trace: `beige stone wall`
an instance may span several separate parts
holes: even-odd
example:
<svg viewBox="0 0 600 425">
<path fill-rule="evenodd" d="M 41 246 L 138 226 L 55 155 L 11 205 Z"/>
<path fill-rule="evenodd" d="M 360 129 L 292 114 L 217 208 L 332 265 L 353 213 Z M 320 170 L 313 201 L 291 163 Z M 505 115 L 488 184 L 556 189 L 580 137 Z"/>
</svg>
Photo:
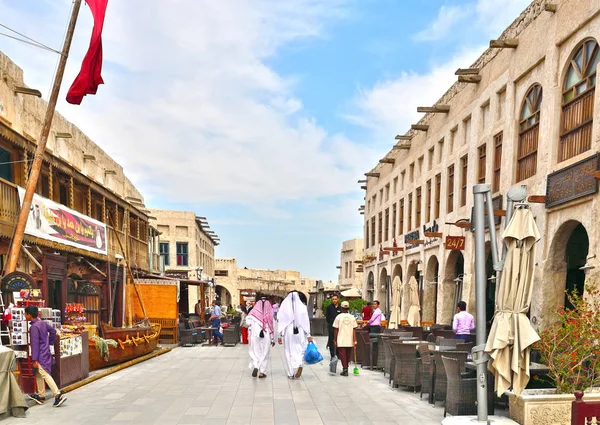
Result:
<svg viewBox="0 0 600 425">
<path fill-rule="evenodd" d="M 341 251 L 340 266 L 340 273 L 338 277 L 338 283 L 341 291 L 354 287 L 362 289 L 363 275 L 362 271 L 357 271 L 357 269 L 362 269 L 362 264 L 355 261 L 361 260 L 363 256 L 364 244 L 364 239 L 360 238 L 348 240 L 343 242 Z"/>
<path fill-rule="evenodd" d="M 215 264 L 214 253 L 214 245 L 210 238 L 200 229 L 194 212 L 150 209 L 151 223 L 162 234 L 159 236 L 160 242 L 169 242 L 169 265 L 165 265 L 165 270 L 179 270 L 188 272 L 188 277 L 192 280 L 198 280 L 197 267 L 203 266 L 202 279 L 209 279 L 214 277 Z M 188 244 L 188 266 L 177 266 L 176 246 L 177 242 Z M 189 311 L 193 311 L 194 306 L 200 298 L 200 287 L 189 285 L 188 290 Z"/>
<path fill-rule="evenodd" d="M 445 223 L 470 218 L 473 201 L 472 187 L 478 180 L 478 147 L 486 145 L 486 166 L 485 183 L 491 184 L 493 178 L 494 136 L 503 132 L 500 188 L 492 195 L 505 197 L 509 188 L 516 184 L 520 110 L 525 95 L 533 83 L 541 84 L 543 90 L 536 175 L 518 183 L 526 186 L 529 195 L 546 195 L 546 175 L 595 154 L 599 150 L 600 122 L 596 111 L 592 135 L 592 149 L 567 161 L 557 162 L 561 112 L 562 85 L 569 59 L 577 45 L 588 37 L 600 38 L 600 0 L 568 0 L 552 1 L 557 7 L 556 13 L 544 11 L 545 0 L 535 0 L 503 34 L 501 38 L 518 38 L 519 46 L 515 49 L 489 49 L 471 66 L 464 64 L 463 68 L 480 68 L 481 82 L 474 84 L 456 83 L 437 103 L 451 106 L 449 114 L 428 114 L 418 123 L 430 125 L 427 132 L 408 132 L 413 135 L 410 150 L 392 150 L 385 156 L 396 160 L 394 164 L 378 164 L 370 171 L 380 173 L 380 178 L 368 177 L 365 201 L 365 237 L 371 237 L 371 219 L 375 216 L 376 238 L 379 231 L 379 213 L 385 218 L 385 211 L 399 205 L 404 200 L 404 229 L 399 229 L 400 213 L 396 219 L 396 235 L 391 234 L 390 223 L 388 240 L 365 244 L 367 254 L 374 254 L 377 259 L 365 265 L 363 289 L 368 290 L 371 278 L 375 299 L 384 297 L 383 284 L 387 275 L 400 275 L 405 283 L 411 275 L 420 272 L 424 279 L 423 318 L 449 324 L 454 310 L 457 253 L 446 251 L 442 241 L 423 237 L 423 225 L 429 228 L 433 222 L 435 193 L 427 205 L 427 182 L 431 181 L 434 188 L 436 175 L 441 175 L 440 217 L 435 219 L 443 235 L 466 235 L 462 297 L 468 304 L 468 309 L 474 312 L 473 241 L 471 233 Z M 553 311 L 563 303 L 565 283 L 565 245 L 575 225 L 580 222 L 585 226 L 590 240 L 589 256 L 595 255 L 598 244 L 597 214 L 599 205 L 597 193 L 548 210 L 543 204 L 530 205 L 543 236 L 538 246 L 536 261 L 536 280 L 531 311 L 532 322 L 542 328 L 553 320 Z M 396 240 L 400 247 L 405 246 L 404 235 L 417 229 L 427 244 L 407 248 L 402 255 L 378 257 L 378 249 Z M 468 154 L 466 206 L 460 205 L 461 159 Z M 421 221 L 416 223 L 417 205 L 413 197 L 412 223 L 408 223 L 409 194 L 415 195 L 417 188 L 421 188 Z M 448 168 L 454 164 L 454 210 L 448 213 Z M 595 95 L 594 110 L 600 111 L 600 95 Z M 594 281 L 598 268 L 588 273 L 588 281 Z M 431 219 L 426 222 L 426 207 L 431 207 Z"/>
<path fill-rule="evenodd" d="M 135 197 L 143 202 L 143 197 L 140 193 L 126 177 L 122 167 L 72 123 L 56 112 L 52 125 L 47 144 L 47 150 L 52 154 L 64 160 L 85 175 L 99 184 L 109 189 L 122 198 Z M 0 51 L 0 119 L 16 131 L 32 141 L 37 141 L 40 135 L 47 104 L 45 100 L 33 96 L 14 93 L 14 87 L 18 86 L 25 87 L 23 71 L 5 55 Z M 56 132 L 69 133 L 74 137 L 68 139 L 56 138 Z M 93 156 L 94 159 L 83 159 L 84 154 Z"/>
<path fill-rule="evenodd" d="M 270 293 L 284 294 L 292 290 L 297 290 L 309 296 L 309 291 L 316 285 L 316 279 L 301 276 L 300 272 L 291 270 L 280 270 L 258 269 L 239 268 L 235 258 L 217 258 L 215 261 L 216 284 L 223 286 L 230 292 L 234 304 L 239 303 L 241 290 L 248 289 Z"/>
</svg>

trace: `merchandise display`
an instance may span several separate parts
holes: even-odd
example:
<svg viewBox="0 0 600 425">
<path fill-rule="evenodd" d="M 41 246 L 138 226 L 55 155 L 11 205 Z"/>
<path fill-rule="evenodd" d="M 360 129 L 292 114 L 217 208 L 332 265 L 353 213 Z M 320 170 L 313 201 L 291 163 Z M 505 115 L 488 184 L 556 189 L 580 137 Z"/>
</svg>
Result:
<svg viewBox="0 0 600 425">
<path fill-rule="evenodd" d="M 82 352 L 82 336 L 70 336 L 67 338 L 63 338 L 61 334 L 60 343 L 60 357 L 63 358 L 83 353 Z"/>
</svg>

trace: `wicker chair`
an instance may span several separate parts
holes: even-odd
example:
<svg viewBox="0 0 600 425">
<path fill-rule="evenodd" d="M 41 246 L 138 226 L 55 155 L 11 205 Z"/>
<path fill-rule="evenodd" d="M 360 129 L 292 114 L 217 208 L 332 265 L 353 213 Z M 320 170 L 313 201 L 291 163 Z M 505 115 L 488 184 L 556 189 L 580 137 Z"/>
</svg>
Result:
<svg viewBox="0 0 600 425">
<path fill-rule="evenodd" d="M 434 396 L 434 401 L 445 401 L 447 394 L 447 377 L 442 360 L 442 356 L 458 360 L 461 370 L 464 370 L 464 364 L 467 360 L 468 352 L 448 351 L 442 352 L 435 352 L 433 356 L 433 360 L 436 366 Z"/>
<path fill-rule="evenodd" d="M 462 342 L 459 340 L 441 337 L 437 337 L 436 340 L 436 345 L 439 345 L 441 349 L 456 349 L 457 346 L 459 342 Z"/>
<path fill-rule="evenodd" d="M 235 346 L 236 344 L 240 342 L 240 323 L 230 323 L 229 327 L 223 329 L 223 345 L 231 345 Z"/>
<path fill-rule="evenodd" d="M 445 417 L 447 412 L 454 416 L 463 415 L 473 415 L 477 413 L 477 378 L 468 378 L 464 376 L 464 361 L 461 365 L 461 359 L 449 358 L 445 354 L 441 357 L 447 377 L 447 391 L 444 415 Z"/>
<path fill-rule="evenodd" d="M 364 346 L 363 339 L 361 335 L 364 334 L 368 336 L 369 336 L 368 330 L 366 329 L 356 329 L 356 333 L 357 343 L 356 351 L 357 363 L 363 363 L 365 356 L 364 352 L 365 352 L 366 347 Z"/>
<path fill-rule="evenodd" d="M 196 344 L 196 339 L 197 335 L 200 331 L 199 330 L 189 329 L 186 328 L 186 323 L 180 322 L 178 325 L 179 337 L 179 341 L 182 346 L 192 346 Z"/>
<path fill-rule="evenodd" d="M 200 324 L 197 322 L 192 321 L 189 321 L 185 322 L 186 329 L 194 331 L 193 332 L 194 338 L 194 342 L 195 344 L 199 344 L 203 343 L 206 339 L 206 335 L 205 332 L 200 329 L 199 330 Z"/>
<path fill-rule="evenodd" d="M 383 347 L 384 343 L 384 340 L 390 339 L 391 335 L 388 335 L 382 334 L 378 336 L 377 347 L 377 357 L 375 366 L 377 369 L 381 369 L 384 370 L 385 364 L 385 351 Z"/>
<path fill-rule="evenodd" d="M 441 337 L 451 339 L 455 339 L 456 336 L 453 330 L 449 329 L 433 329 L 432 332 L 436 337 L 440 336 Z"/>
<path fill-rule="evenodd" d="M 391 380 L 392 375 L 391 374 L 393 354 L 391 350 L 391 343 L 398 340 L 398 337 L 391 336 L 383 338 L 379 347 L 378 348 L 380 353 L 382 353 L 384 360 L 383 365 L 384 377 L 387 372 L 388 376 L 389 374 L 388 385 Z"/>
<path fill-rule="evenodd" d="M 406 327 L 406 331 L 408 332 L 412 332 L 412 336 L 415 337 L 419 338 L 419 340 L 423 340 L 424 338 L 424 334 L 423 329 L 422 327 L 418 327 L 414 326 L 416 327 Z"/>
<path fill-rule="evenodd" d="M 471 353 L 473 346 L 474 348 L 474 343 L 472 342 L 461 342 L 459 341 L 456 345 L 456 351 L 466 351 L 470 353 Z"/>
<path fill-rule="evenodd" d="M 413 333 L 412 332 L 402 331 L 395 331 L 397 332 L 392 332 L 392 335 L 395 337 L 404 338 L 413 337 Z"/>
<path fill-rule="evenodd" d="M 432 357 L 431 353 L 429 350 L 428 344 L 420 344 L 416 347 L 420 355 L 421 367 L 421 387 L 420 398 L 422 399 L 423 392 L 429 394 L 431 390 L 431 382 L 430 369 Z"/>
<path fill-rule="evenodd" d="M 415 354 L 417 353 L 415 345 L 411 344 L 404 344 L 401 342 L 393 342 L 391 345 L 394 356 L 395 368 L 393 378 L 394 387 L 405 386 L 411 388 L 416 392 L 416 389 L 421 386 L 421 366 L 419 357 Z"/>
<path fill-rule="evenodd" d="M 359 341 L 357 341 L 357 345 L 361 345 L 362 351 L 362 360 L 361 367 L 364 368 L 367 364 L 371 370 L 373 369 L 374 351 L 374 345 L 372 340 L 367 332 L 361 332 L 356 334 Z"/>
</svg>

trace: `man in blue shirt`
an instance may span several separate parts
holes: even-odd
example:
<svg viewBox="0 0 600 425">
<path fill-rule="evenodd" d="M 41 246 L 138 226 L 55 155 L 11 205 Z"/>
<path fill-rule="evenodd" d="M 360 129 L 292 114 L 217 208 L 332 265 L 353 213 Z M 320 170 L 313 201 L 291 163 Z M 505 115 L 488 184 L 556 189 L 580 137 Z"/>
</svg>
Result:
<svg viewBox="0 0 600 425">
<path fill-rule="evenodd" d="M 223 335 L 219 332 L 220 324 L 220 318 L 222 314 L 221 309 L 215 300 L 212 301 L 213 311 L 211 316 L 209 319 L 211 322 L 211 327 L 216 328 L 213 332 L 214 342 L 215 346 L 218 346 L 218 340 L 220 339 L 222 345 L 224 345 L 223 340 Z"/>
</svg>

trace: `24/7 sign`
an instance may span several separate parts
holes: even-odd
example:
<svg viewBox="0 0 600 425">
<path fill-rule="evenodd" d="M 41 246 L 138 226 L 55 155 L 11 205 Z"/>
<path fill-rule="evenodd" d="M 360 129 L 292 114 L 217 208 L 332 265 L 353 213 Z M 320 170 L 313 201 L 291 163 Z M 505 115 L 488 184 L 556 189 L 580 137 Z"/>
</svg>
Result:
<svg viewBox="0 0 600 425">
<path fill-rule="evenodd" d="M 448 250 L 464 250 L 465 246 L 465 237 L 463 236 L 447 236 L 446 239 L 445 244 L 445 248 Z"/>
</svg>

